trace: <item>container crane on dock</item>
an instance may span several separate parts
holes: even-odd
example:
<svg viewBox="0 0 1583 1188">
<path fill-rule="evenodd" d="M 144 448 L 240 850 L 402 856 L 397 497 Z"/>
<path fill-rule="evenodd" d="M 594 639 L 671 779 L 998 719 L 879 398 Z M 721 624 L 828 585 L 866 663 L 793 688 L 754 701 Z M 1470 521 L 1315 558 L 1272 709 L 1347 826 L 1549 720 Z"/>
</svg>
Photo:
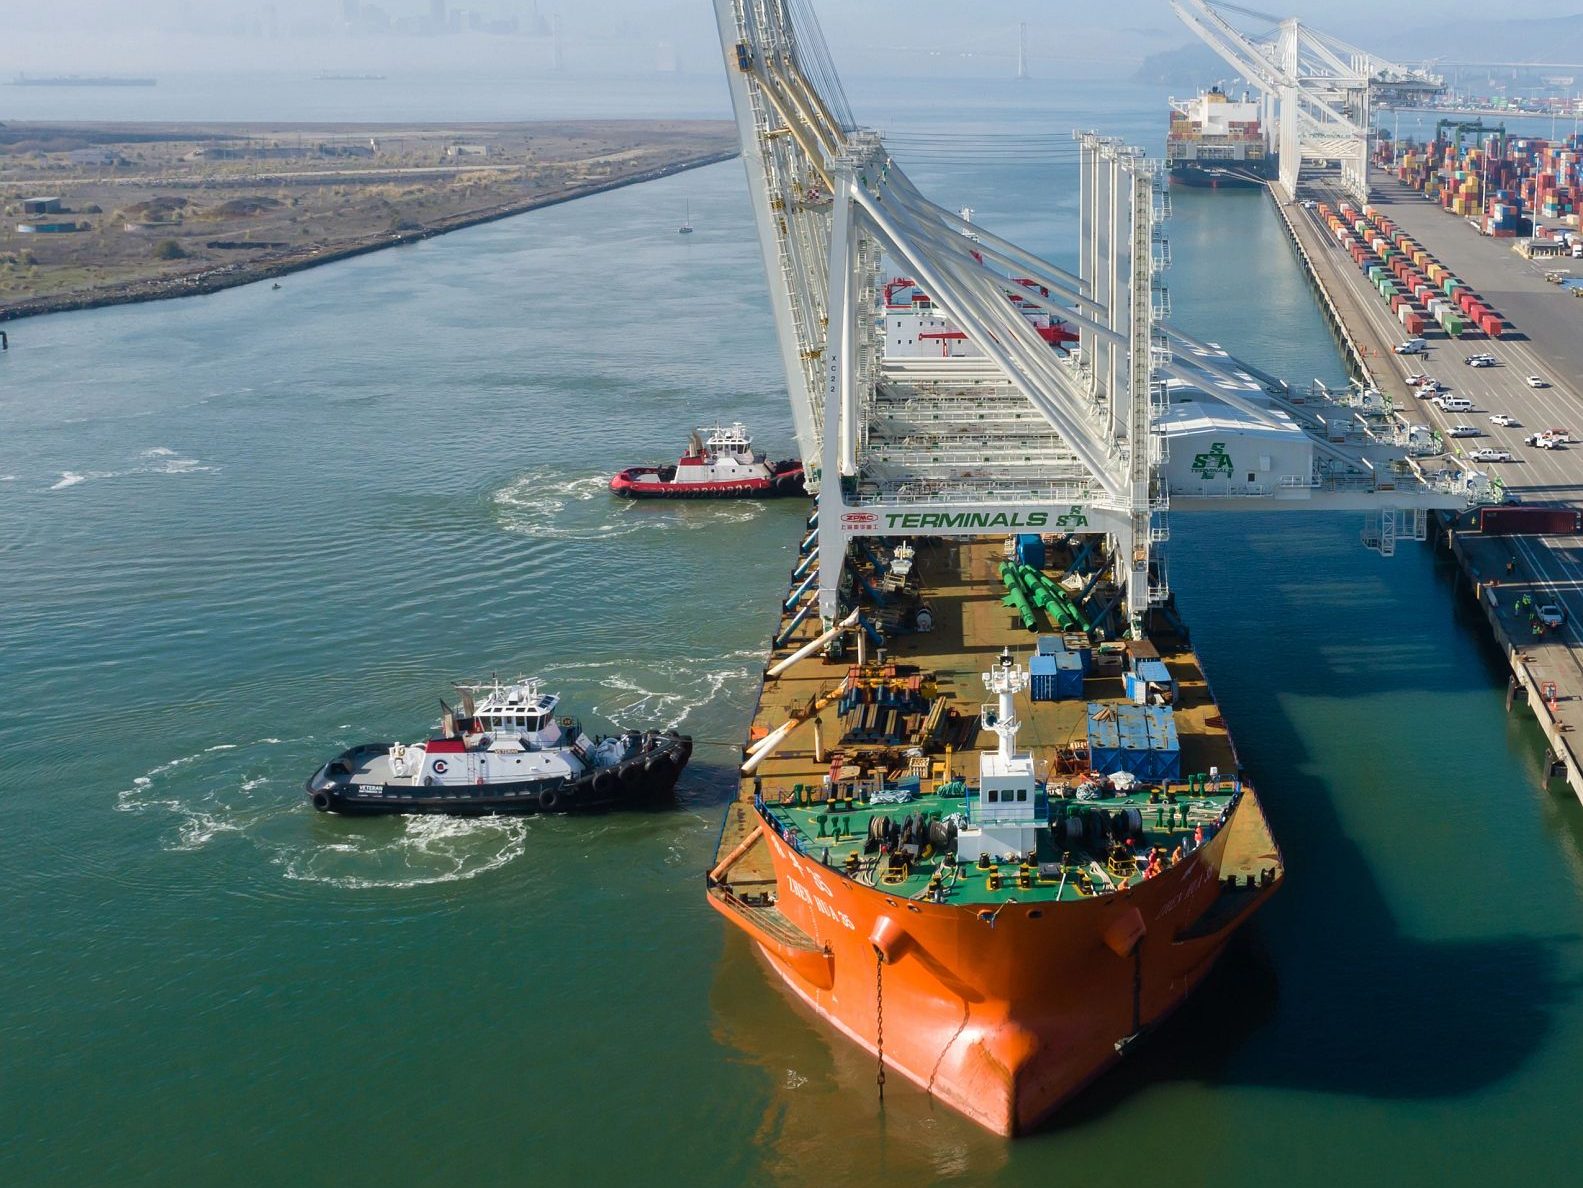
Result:
<svg viewBox="0 0 1583 1188">
<path fill-rule="evenodd" d="M 1295 196 L 1303 166 L 1339 162 L 1344 187 L 1361 202 L 1369 201 L 1367 177 L 1371 115 L 1377 106 L 1401 105 L 1445 92 L 1443 77 L 1392 62 L 1298 21 L 1212 0 L 1170 0 L 1178 17 L 1203 41 L 1263 94 L 1266 106 L 1265 126 L 1275 128 L 1280 184 L 1288 199 Z M 1250 19 L 1261 26 L 1257 32 L 1245 28 Z"/>
<path fill-rule="evenodd" d="M 844 557 L 864 537 L 983 535 L 1039 528 L 1105 535 L 1133 629 L 1169 595 L 1163 554 L 1170 508 L 1387 509 L 1391 525 L 1373 537 L 1423 536 L 1426 508 L 1464 506 L 1466 491 L 1419 478 L 1395 442 L 1327 431 L 1305 410 L 1294 410 L 1261 374 L 1166 322 L 1169 196 L 1162 168 L 1139 149 L 1092 131 L 1074 133 L 1080 157 L 1080 270 L 1066 271 L 924 196 L 876 134 L 855 124 L 816 26 L 801 23 L 783 5 L 714 0 L 797 437 L 810 489 L 817 493 L 817 581 L 807 587 L 827 628 L 837 620 Z M 879 314 L 886 267 L 915 280 L 976 352 L 962 358 L 888 358 Z M 1019 304 L 1041 309 L 1077 331 L 1076 350 L 1057 352 L 1019 310 Z"/>
</svg>

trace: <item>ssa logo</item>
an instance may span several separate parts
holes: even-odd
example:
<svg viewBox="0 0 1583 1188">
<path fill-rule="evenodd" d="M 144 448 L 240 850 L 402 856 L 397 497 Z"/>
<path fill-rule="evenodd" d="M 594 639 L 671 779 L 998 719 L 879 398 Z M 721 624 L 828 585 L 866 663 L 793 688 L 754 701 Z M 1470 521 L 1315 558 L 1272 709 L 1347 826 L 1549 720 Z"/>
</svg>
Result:
<svg viewBox="0 0 1583 1188">
<path fill-rule="evenodd" d="M 1226 450 L 1225 442 L 1213 442 L 1209 451 L 1195 454 L 1191 469 L 1198 477 L 1207 479 L 1223 474 L 1229 477 L 1234 473 L 1233 462 Z"/>
<path fill-rule="evenodd" d="M 875 526 L 879 521 L 879 517 L 876 513 L 864 512 L 847 512 L 842 515 L 841 522 L 844 528 L 848 530 L 860 530 Z"/>
<path fill-rule="evenodd" d="M 1056 527 L 1067 528 L 1088 527 L 1089 521 L 1081 506 L 1073 505 L 1069 512 L 1055 518 Z"/>
</svg>

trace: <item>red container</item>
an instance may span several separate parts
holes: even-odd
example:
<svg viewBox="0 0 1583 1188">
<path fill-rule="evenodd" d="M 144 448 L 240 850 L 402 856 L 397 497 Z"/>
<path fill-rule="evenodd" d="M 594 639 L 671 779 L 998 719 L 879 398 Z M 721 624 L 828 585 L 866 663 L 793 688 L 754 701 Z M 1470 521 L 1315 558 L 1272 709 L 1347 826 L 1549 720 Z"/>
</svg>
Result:
<svg viewBox="0 0 1583 1188">
<path fill-rule="evenodd" d="M 1479 512 L 1479 532 L 1486 535 L 1575 535 L 1583 533 L 1583 511 L 1567 508 L 1539 506 L 1482 507 Z"/>
<path fill-rule="evenodd" d="M 1411 336 L 1417 336 L 1423 333 L 1425 326 L 1425 317 L 1415 312 L 1408 314 L 1404 323 L 1407 333 Z"/>
</svg>

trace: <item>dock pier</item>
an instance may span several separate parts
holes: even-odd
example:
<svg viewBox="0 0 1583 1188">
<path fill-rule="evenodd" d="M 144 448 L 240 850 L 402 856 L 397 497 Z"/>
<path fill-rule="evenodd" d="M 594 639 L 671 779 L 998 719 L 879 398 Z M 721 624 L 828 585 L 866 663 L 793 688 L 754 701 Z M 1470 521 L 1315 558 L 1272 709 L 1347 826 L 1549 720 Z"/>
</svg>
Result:
<svg viewBox="0 0 1583 1188">
<path fill-rule="evenodd" d="M 1521 503 L 1583 507 L 1583 444 L 1550 451 L 1525 445 L 1523 438 L 1538 429 L 1583 429 L 1571 421 L 1583 404 L 1573 386 L 1573 338 L 1559 331 L 1577 303 L 1565 302 L 1530 264 L 1467 226 L 1376 171 L 1372 204 L 1478 292 L 1497 298 L 1513 327 L 1496 340 L 1479 335 L 1453 339 L 1431 325 L 1428 354 L 1397 356 L 1392 349 L 1407 333 L 1316 213 L 1300 205 L 1309 198 L 1336 206 L 1348 196 L 1321 175 L 1289 196 L 1274 182 L 1267 189 L 1330 326 L 1344 346 L 1349 372 L 1391 398 L 1404 421 L 1438 428 L 1453 454 L 1461 444 L 1509 449 L 1513 462 L 1478 464 L 1500 478 Z M 1506 710 L 1525 704 L 1547 737 L 1547 776 L 1565 779 L 1581 801 L 1583 793 L 1583 565 L 1572 558 L 1579 536 L 1484 535 L 1473 518 L 1444 516 L 1432 540 L 1454 558 L 1509 668 Z M 1476 411 L 1448 416 L 1416 395 L 1404 380 L 1410 372 L 1425 372 L 1476 403 Z M 1534 609 L 1546 603 L 1561 607 L 1566 619 L 1558 629 L 1535 628 Z M 1475 424 L 1481 436 L 1454 440 L 1448 434 L 1452 421 Z M 1477 352 L 1493 354 L 1498 364 L 1488 368 L 1467 367 L 1464 356 Z M 1496 426 L 1488 417 L 1499 411 L 1517 419 L 1512 426 Z"/>
</svg>

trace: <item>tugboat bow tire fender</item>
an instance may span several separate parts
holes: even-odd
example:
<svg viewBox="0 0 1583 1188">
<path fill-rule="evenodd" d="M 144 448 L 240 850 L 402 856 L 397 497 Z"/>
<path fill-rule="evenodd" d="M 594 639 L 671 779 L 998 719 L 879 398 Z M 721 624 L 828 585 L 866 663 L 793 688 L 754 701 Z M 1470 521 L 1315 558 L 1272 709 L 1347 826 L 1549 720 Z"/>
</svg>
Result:
<svg viewBox="0 0 1583 1188">
<path fill-rule="evenodd" d="M 312 792 L 310 799 L 313 806 L 317 811 L 324 812 L 329 810 L 330 804 L 330 798 L 327 792 L 321 790 Z"/>
<path fill-rule="evenodd" d="M 608 767 L 597 772 L 593 778 L 592 785 L 594 791 L 603 794 L 607 794 L 614 790 L 617 778 L 615 772 Z"/>
<path fill-rule="evenodd" d="M 558 808 L 560 801 L 560 795 L 558 789 L 550 788 L 540 792 L 537 799 L 539 807 L 543 812 L 553 812 Z"/>
</svg>

